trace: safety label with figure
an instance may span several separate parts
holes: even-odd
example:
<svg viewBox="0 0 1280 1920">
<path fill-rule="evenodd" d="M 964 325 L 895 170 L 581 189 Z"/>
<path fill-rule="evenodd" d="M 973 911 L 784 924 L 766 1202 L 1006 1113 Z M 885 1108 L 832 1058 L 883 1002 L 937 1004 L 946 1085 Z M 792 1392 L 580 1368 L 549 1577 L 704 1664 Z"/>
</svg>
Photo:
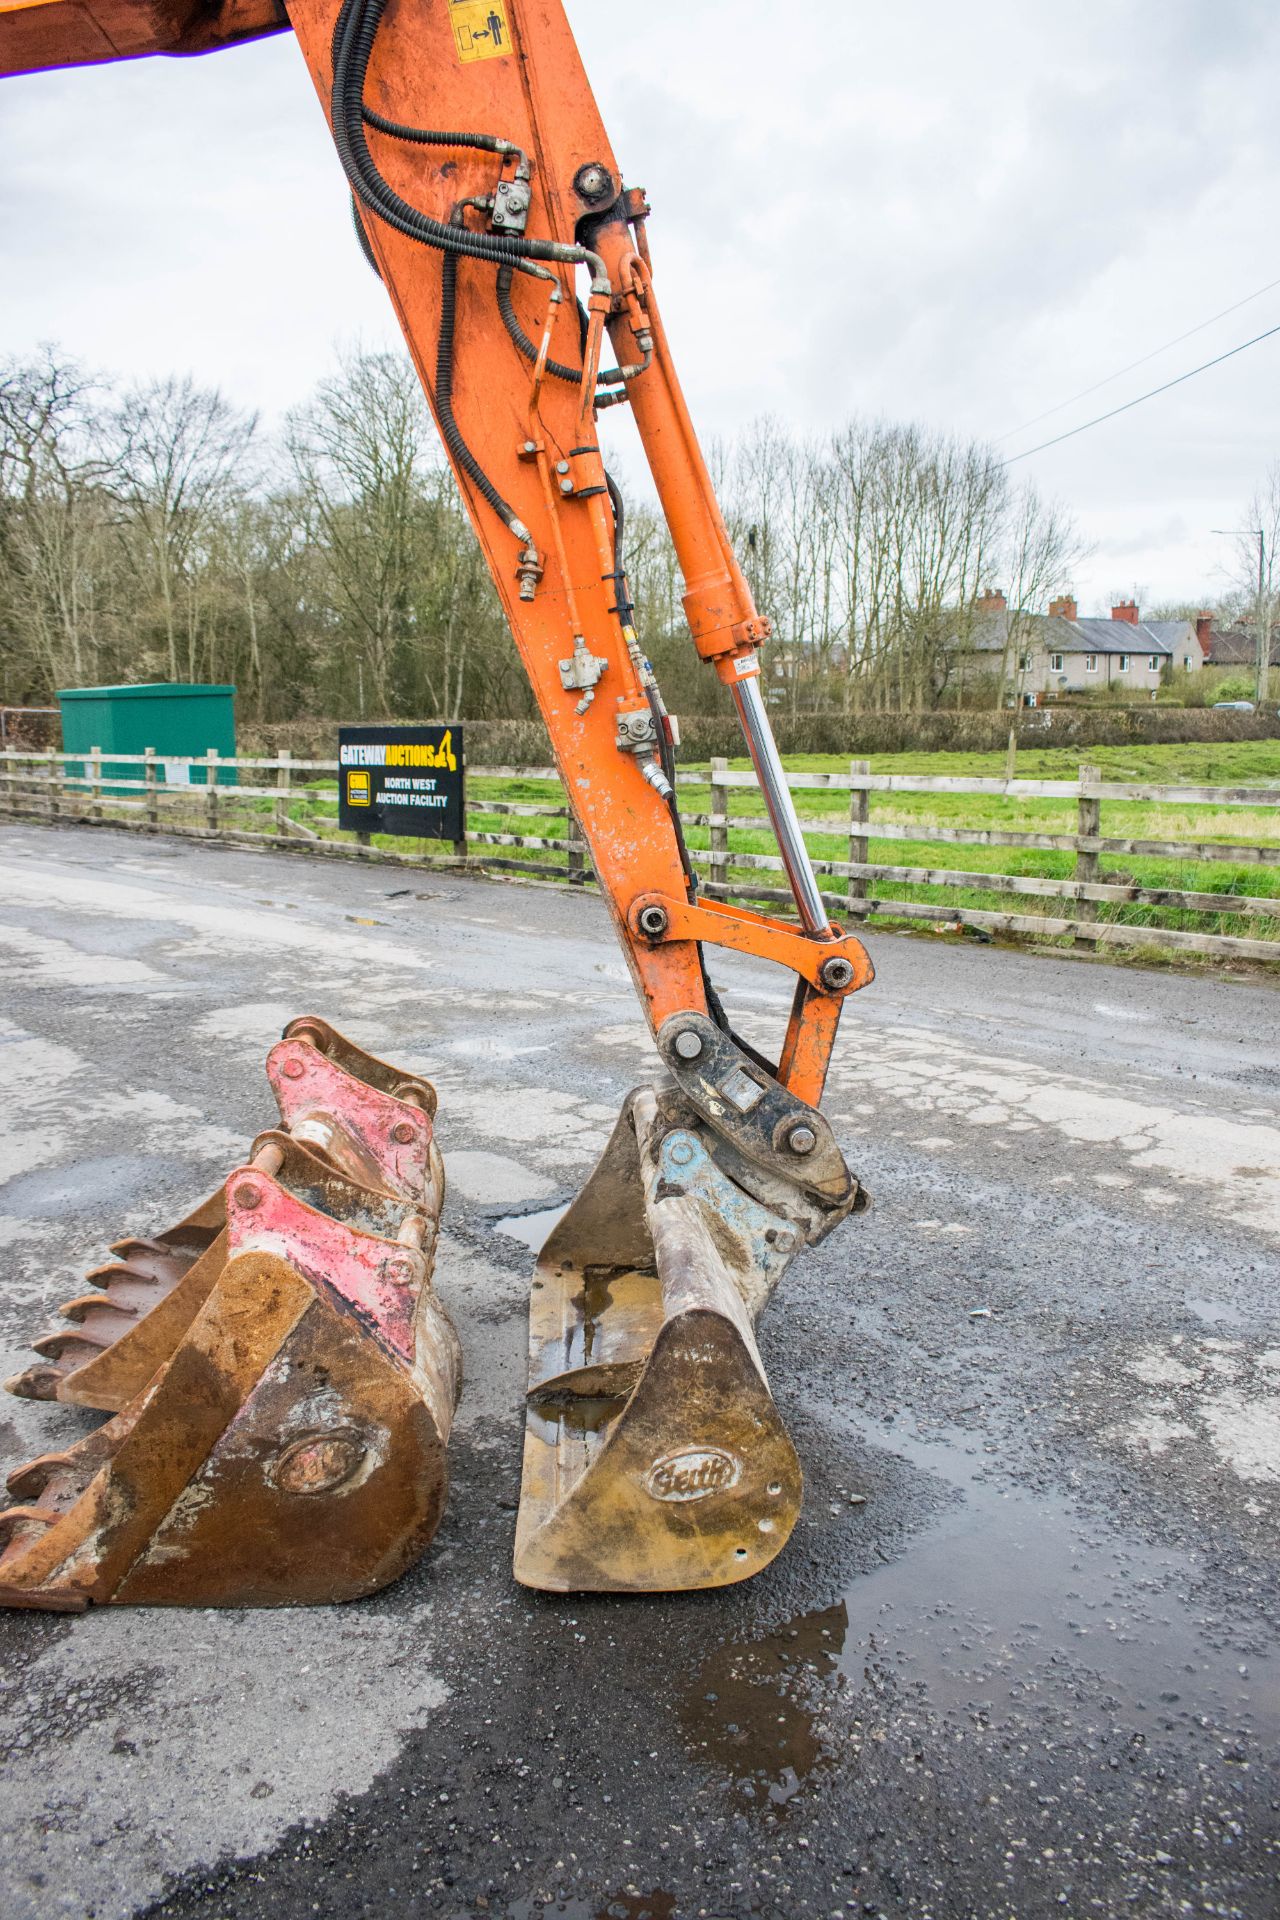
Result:
<svg viewBox="0 0 1280 1920">
<path fill-rule="evenodd" d="M 451 0 L 450 15 L 459 58 L 464 63 L 509 55 L 512 50 L 506 11 L 506 0 Z"/>
<path fill-rule="evenodd" d="M 352 726 L 339 728 L 339 826 L 343 831 L 391 833 L 460 841 L 464 835 L 464 768 L 461 727 Z"/>
</svg>

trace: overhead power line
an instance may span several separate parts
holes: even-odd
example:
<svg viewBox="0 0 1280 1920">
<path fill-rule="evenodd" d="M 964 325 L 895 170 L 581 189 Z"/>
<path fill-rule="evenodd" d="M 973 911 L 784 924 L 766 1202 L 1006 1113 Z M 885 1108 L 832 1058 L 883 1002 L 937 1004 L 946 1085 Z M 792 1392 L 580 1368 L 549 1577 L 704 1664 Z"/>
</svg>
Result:
<svg viewBox="0 0 1280 1920">
<path fill-rule="evenodd" d="M 1266 339 L 1280 333 L 1279 324 L 1175 378 L 1105 413 L 1006 459 L 1001 464 L 1005 466 L 1011 465 L 1078 435 L 1122 414 L 1218 365 Z"/>
<path fill-rule="evenodd" d="M 1050 408 L 996 438 L 996 445 L 1027 430 L 1145 364 L 1267 293 L 1280 286 L 1279 278 L 1224 309 L 1180 335 Z"/>
</svg>

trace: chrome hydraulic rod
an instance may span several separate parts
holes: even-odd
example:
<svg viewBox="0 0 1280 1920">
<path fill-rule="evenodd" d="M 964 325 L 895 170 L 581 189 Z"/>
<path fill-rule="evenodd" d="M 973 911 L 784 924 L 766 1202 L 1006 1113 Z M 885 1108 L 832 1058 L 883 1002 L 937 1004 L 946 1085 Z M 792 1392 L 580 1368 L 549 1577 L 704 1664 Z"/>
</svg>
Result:
<svg viewBox="0 0 1280 1920">
<path fill-rule="evenodd" d="M 830 932 L 830 924 L 782 765 L 760 688 L 760 676 L 754 673 L 734 683 L 733 692 L 738 713 L 790 885 L 806 933 L 819 937 Z"/>
</svg>

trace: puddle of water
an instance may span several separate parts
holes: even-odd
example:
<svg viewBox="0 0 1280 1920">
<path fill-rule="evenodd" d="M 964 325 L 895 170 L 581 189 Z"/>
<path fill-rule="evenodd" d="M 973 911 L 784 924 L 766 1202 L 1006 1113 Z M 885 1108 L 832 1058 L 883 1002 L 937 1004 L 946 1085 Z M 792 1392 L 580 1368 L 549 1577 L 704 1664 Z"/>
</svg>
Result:
<svg viewBox="0 0 1280 1920">
<path fill-rule="evenodd" d="M 1239 1735 L 1269 1750 L 1280 1737 L 1280 1697 L 1271 1650 L 1240 1646 L 1228 1623 L 1201 1615 L 1186 1595 L 1196 1569 L 1190 1555 L 1111 1533 L 1077 1514 L 1068 1500 L 987 1486 L 954 1441 L 878 1429 L 873 1438 L 955 1485 L 965 1497 L 898 1559 L 856 1580 L 835 1607 L 796 1617 L 760 1639 L 719 1647 L 702 1663 L 677 1706 L 690 1755 L 736 1784 L 744 1800 L 779 1810 L 837 1758 L 817 1730 L 833 1683 L 857 1691 L 886 1671 L 933 1713 L 996 1724 L 1028 1720 L 1038 1704 L 1082 1728 L 1100 1714 L 1121 1715 L 1135 1731 L 1218 1744 Z"/>
<path fill-rule="evenodd" d="M 531 1213 L 509 1217 L 494 1223 L 494 1231 L 521 1242 L 537 1255 L 547 1239 L 569 1208 L 566 1204 Z"/>
<path fill-rule="evenodd" d="M 800 1790 L 804 1782 L 832 1758 L 815 1730 L 816 1690 L 838 1670 L 848 1631 L 848 1610 L 843 1603 L 824 1611 L 797 1616 L 763 1638 L 718 1647 L 702 1662 L 678 1707 L 681 1726 L 692 1757 L 730 1776 L 746 1799 L 783 1808 Z"/>
<path fill-rule="evenodd" d="M 1185 1302 L 1187 1309 L 1204 1323 L 1210 1325 L 1229 1325 L 1235 1327 L 1244 1327 L 1247 1323 L 1247 1317 L 1238 1309 L 1226 1302 L 1206 1297 L 1186 1295 Z"/>
<path fill-rule="evenodd" d="M 600 1901 L 574 1899 L 563 1901 L 545 1902 L 532 1898 L 517 1900 L 505 1908 L 505 1920 L 671 1920 L 677 1910 L 675 1897 L 659 1888 L 645 1894 L 619 1893 Z"/>
<path fill-rule="evenodd" d="M 1267 1653 L 1238 1646 L 1227 1623 L 1200 1617 L 1186 1595 L 1197 1568 L 1190 1555 L 1110 1533 L 1081 1516 L 1060 1496 L 1005 1492 L 979 1482 L 953 1446 L 894 1432 L 890 1447 L 962 1487 L 965 1500 L 899 1559 L 856 1581 L 844 1595 L 850 1626 L 838 1670 L 858 1685 L 872 1668 L 890 1665 L 932 1710 L 1007 1716 L 1053 1694 L 1059 1710 L 1079 1711 L 1080 1682 L 1086 1682 L 1086 1713 L 1105 1705 L 1124 1712 L 1138 1729 L 1239 1732 L 1272 1742 L 1280 1736 L 1280 1694 Z"/>
</svg>

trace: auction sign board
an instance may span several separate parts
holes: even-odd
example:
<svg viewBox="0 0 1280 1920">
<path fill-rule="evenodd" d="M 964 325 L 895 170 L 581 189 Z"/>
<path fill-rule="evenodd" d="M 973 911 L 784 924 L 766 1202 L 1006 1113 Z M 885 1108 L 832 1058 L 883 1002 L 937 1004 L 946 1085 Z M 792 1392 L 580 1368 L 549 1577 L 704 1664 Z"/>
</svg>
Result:
<svg viewBox="0 0 1280 1920">
<path fill-rule="evenodd" d="M 360 834 L 383 833 L 461 841 L 464 837 L 464 759 L 461 727 L 369 725 L 339 727 L 339 823 L 341 830 Z"/>
</svg>

